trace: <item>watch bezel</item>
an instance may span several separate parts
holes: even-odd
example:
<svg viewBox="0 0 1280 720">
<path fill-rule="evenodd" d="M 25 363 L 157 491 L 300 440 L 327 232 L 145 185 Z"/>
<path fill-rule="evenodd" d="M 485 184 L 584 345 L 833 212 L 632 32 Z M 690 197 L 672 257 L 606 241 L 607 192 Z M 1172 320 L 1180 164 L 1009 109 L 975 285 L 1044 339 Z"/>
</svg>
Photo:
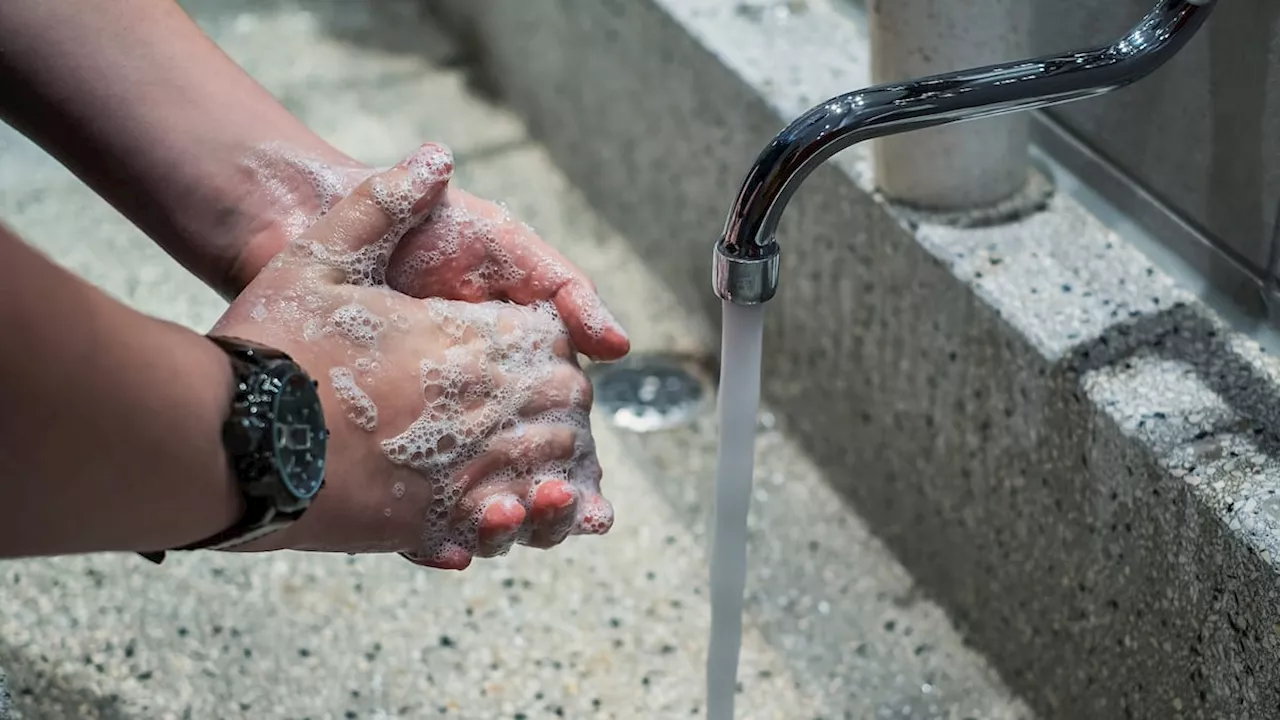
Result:
<svg viewBox="0 0 1280 720">
<path fill-rule="evenodd" d="M 298 513 L 305 509 L 324 486 L 326 472 L 328 431 L 325 421 L 323 402 L 318 392 L 318 382 L 284 352 L 242 339 L 211 336 L 237 360 L 249 366 L 240 376 L 231 412 L 224 425 L 229 447 L 244 448 L 237 452 L 230 452 L 236 475 L 246 495 L 269 501 L 277 513 Z M 321 447 L 314 462 L 321 465 L 314 490 L 308 494 L 299 493 L 282 460 L 279 431 L 281 418 L 280 404 L 288 383 L 298 379 L 304 380 L 318 416 Z M 258 387 L 249 387 L 256 379 Z"/>
<path fill-rule="evenodd" d="M 280 380 L 281 390 L 274 394 L 271 401 L 271 411 L 275 424 L 269 439 L 271 456 L 276 476 L 292 497 L 298 502 L 309 503 L 323 487 L 326 472 L 328 432 L 322 411 L 323 404 L 318 391 L 318 383 L 294 363 L 276 366 L 286 368 Z M 309 428 L 310 434 L 319 436 L 308 439 L 309 447 L 318 447 L 317 458 L 312 461 L 319 465 L 317 478 L 309 484 L 315 485 L 309 492 L 299 492 L 298 484 L 285 466 L 283 442 L 281 419 L 281 402 L 286 399 L 286 389 L 293 380 L 301 380 L 304 386 L 298 390 L 307 395 L 306 400 L 318 410 L 319 428 Z"/>
<path fill-rule="evenodd" d="M 305 508 L 323 487 L 324 481 L 328 432 L 324 422 L 322 402 L 316 389 L 318 384 L 295 363 L 285 358 L 266 358 L 260 366 L 239 383 L 233 409 L 224 426 L 224 439 L 231 452 L 236 474 L 243 484 L 246 495 L 268 500 L 280 512 L 297 512 Z M 284 463 L 281 429 L 283 420 L 280 404 L 287 396 L 286 389 L 290 383 L 300 379 L 318 412 L 319 428 L 311 430 L 320 435 L 318 455 L 312 462 L 320 464 L 319 476 L 311 493 L 303 493 Z M 308 443 L 315 443 L 317 439 L 313 436 Z"/>
<path fill-rule="evenodd" d="M 209 334 L 208 338 L 225 351 L 232 363 L 235 385 L 228 416 L 222 426 L 222 437 L 233 476 L 246 502 L 245 512 L 235 524 L 218 534 L 178 549 L 224 549 L 245 543 L 288 526 L 305 512 L 326 483 L 329 432 L 317 381 L 286 353 L 246 339 Z M 316 461 L 321 465 L 314 489 L 308 496 L 301 494 L 283 466 L 277 438 L 282 390 L 286 384 L 300 378 L 306 383 L 317 413 L 321 446 Z M 162 562 L 165 553 L 140 553 L 156 563 Z"/>
</svg>

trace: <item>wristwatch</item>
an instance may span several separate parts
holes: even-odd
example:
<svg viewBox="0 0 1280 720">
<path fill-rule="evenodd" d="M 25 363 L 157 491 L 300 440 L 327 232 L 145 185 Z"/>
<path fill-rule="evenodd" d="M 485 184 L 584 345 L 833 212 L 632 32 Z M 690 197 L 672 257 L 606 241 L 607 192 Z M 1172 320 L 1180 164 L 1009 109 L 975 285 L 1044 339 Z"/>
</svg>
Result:
<svg viewBox="0 0 1280 720">
<path fill-rule="evenodd" d="M 280 530 L 300 518 L 324 483 L 328 432 L 316 383 L 295 361 L 281 351 L 238 338 L 209 335 L 209 339 L 226 352 L 230 360 L 235 386 L 229 414 L 222 427 L 222 438 L 232 474 L 247 508 L 236 524 L 211 537 L 177 548 L 173 550 L 228 549 Z M 166 551 L 138 553 L 158 564 L 163 562 Z"/>
</svg>

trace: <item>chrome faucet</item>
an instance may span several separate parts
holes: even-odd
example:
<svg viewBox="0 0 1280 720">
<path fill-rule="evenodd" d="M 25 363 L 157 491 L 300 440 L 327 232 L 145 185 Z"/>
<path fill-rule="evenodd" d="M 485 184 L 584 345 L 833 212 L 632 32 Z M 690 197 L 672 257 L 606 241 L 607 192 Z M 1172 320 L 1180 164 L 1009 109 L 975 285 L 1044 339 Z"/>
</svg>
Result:
<svg viewBox="0 0 1280 720">
<path fill-rule="evenodd" d="M 933 76 L 907 82 L 882 85 L 837 96 L 809 110 L 780 132 L 757 158 L 739 192 L 714 251 L 713 284 L 718 297 L 740 305 L 757 305 L 774 297 L 779 282 L 780 250 L 775 229 L 794 192 L 814 168 L 835 154 L 857 142 L 909 131 L 1053 105 L 1107 93 L 1146 77 L 1177 53 L 1204 23 L 1218 0 L 1160 0 L 1157 6 L 1125 36 L 1109 46 Z"/>
</svg>

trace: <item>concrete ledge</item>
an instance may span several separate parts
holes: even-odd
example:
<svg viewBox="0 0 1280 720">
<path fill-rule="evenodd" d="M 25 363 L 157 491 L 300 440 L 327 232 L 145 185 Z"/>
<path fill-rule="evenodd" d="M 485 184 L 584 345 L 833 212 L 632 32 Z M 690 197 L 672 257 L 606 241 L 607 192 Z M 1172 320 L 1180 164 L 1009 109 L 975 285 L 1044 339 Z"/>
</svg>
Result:
<svg viewBox="0 0 1280 720">
<path fill-rule="evenodd" d="M 1056 196 L 1044 211 L 1016 223 L 983 230 L 923 224 L 886 205 L 872 192 L 865 148 L 850 150 L 815 172 L 783 221 L 784 283 L 768 317 L 766 398 L 842 492 L 1021 694 L 1045 717 L 1272 718 L 1280 709 L 1280 582 L 1274 563 L 1280 548 L 1279 367 L 1068 197 Z M 718 303 L 709 290 L 709 256 L 725 212 L 749 163 L 783 123 L 828 96 L 867 84 L 867 43 L 860 24 L 823 0 L 777 4 L 790 12 L 757 12 L 717 0 L 624 0 L 479 3 L 452 0 L 433 5 L 471 38 L 480 76 L 523 114 L 572 179 L 669 283 L 683 305 L 716 322 Z"/>
<path fill-rule="evenodd" d="M 10 720 L 12 713 L 11 696 L 7 687 L 5 670 L 0 669 L 0 720 Z"/>
</svg>

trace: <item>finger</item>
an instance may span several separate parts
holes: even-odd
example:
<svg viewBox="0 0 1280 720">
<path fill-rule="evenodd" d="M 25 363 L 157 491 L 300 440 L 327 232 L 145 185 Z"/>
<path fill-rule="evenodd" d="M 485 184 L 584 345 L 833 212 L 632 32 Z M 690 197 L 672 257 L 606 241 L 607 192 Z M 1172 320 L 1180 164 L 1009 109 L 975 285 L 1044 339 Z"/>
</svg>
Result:
<svg viewBox="0 0 1280 720">
<path fill-rule="evenodd" d="M 429 143 L 422 146 L 410 157 L 388 170 L 372 175 L 313 224 L 300 238 L 300 243 L 332 253 L 357 251 L 385 240 L 393 228 L 417 215 L 427 212 L 443 197 L 452 176 L 453 162 L 449 150 L 441 145 Z"/>
<path fill-rule="evenodd" d="M 615 516 L 612 504 L 600 494 L 595 494 L 583 499 L 580 516 L 572 530 L 572 534 L 585 535 L 605 535 L 613 525 Z"/>
<path fill-rule="evenodd" d="M 507 302 L 498 304 L 497 321 L 494 325 L 496 331 L 492 336 L 495 341 L 502 342 L 504 347 L 510 351 L 535 352 L 547 353 L 568 362 L 572 367 L 580 367 L 578 352 L 563 322 L 556 312 L 549 311 L 550 306 L 544 303 L 534 306 L 525 306 Z M 465 307 L 482 307 L 474 302 L 464 302 Z M 496 303 L 486 303 L 486 307 L 491 307 Z"/>
<path fill-rule="evenodd" d="M 629 352 L 630 342 L 625 331 L 604 305 L 589 278 L 524 224 L 514 220 L 502 207 L 459 190 L 452 190 L 430 221 L 411 233 L 396 253 L 393 264 L 397 269 L 391 283 L 398 290 L 421 297 L 437 296 L 474 302 L 489 299 L 508 299 L 521 305 L 546 300 L 554 303 L 579 350 L 596 360 L 615 360 Z"/>
<path fill-rule="evenodd" d="M 501 262 L 501 257 L 491 258 L 498 246 L 498 238 L 493 221 L 463 203 L 460 191 L 456 190 L 445 195 L 427 220 L 408 231 L 397 248 L 392 260 L 389 281 L 394 289 L 415 297 L 437 297 L 468 302 L 479 302 L 506 297 L 504 283 L 493 277 L 504 264 L 513 269 L 512 264 Z"/>
<path fill-rule="evenodd" d="M 488 478 L 509 471 L 515 471 L 507 483 L 513 487 L 521 482 L 520 477 L 536 466 L 552 462 L 569 460 L 574 454 L 577 443 L 578 429 L 561 425 L 539 425 L 519 425 L 495 437 L 483 455 L 467 465 L 461 475 L 464 491 L 469 493 Z"/>
<path fill-rule="evenodd" d="M 585 414 L 590 412 L 593 402 L 594 389 L 590 380 L 582 370 L 568 363 L 562 363 L 555 366 L 549 377 L 540 383 L 537 390 L 521 410 L 521 415 L 526 418 L 533 417 L 555 410 L 571 410 L 583 413 L 583 421 L 586 421 Z"/>
<path fill-rule="evenodd" d="M 465 570 L 470 564 L 472 560 L 472 555 L 469 551 L 454 543 L 446 543 L 441 549 L 429 556 L 423 554 L 408 552 L 399 552 L 400 556 L 412 563 L 419 566 L 445 570 Z"/>
<path fill-rule="evenodd" d="M 579 499 L 577 491 L 564 480 L 555 479 L 542 482 L 535 491 L 530 516 L 533 530 L 525 544 L 531 547 L 546 549 L 558 545 L 568 536 L 575 526 Z"/>
<path fill-rule="evenodd" d="M 575 280 L 567 283 L 558 290 L 552 299 L 563 319 L 577 348 L 584 354 L 596 361 L 610 361 L 620 359 L 630 351 L 630 340 L 628 335 L 598 295 L 593 285 L 583 280 Z"/>
<path fill-rule="evenodd" d="M 525 523 L 527 514 L 525 508 L 513 494 L 501 493 L 490 498 L 485 504 L 480 516 L 480 523 L 478 531 L 478 546 L 475 554 L 480 557 L 494 557 L 506 554 L 517 540 Z"/>
</svg>

